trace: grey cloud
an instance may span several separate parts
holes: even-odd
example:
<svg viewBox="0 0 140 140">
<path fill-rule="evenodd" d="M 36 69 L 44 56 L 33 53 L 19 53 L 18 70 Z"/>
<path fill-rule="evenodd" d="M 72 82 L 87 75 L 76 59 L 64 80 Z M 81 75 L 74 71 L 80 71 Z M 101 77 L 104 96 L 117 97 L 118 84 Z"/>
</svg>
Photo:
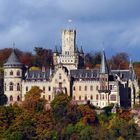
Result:
<svg viewBox="0 0 140 140">
<path fill-rule="evenodd" d="M 73 0 L 75 1 L 67 0 L 13 0 L 15 1 L 7 0 L 1 0 L 0 3 L 0 47 L 10 47 L 13 42 L 16 42 L 17 46 L 23 50 L 28 50 L 27 48 L 32 51 L 35 45 L 53 48 L 55 44 L 61 45 L 61 31 L 65 28 L 72 27 L 77 29 L 77 43 L 79 46 L 83 43 L 84 50 L 88 52 L 88 51 L 93 50 L 102 50 L 104 47 L 107 52 L 109 56 L 116 52 L 126 51 L 130 54 L 132 58 L 136 59 L 140 59 L 140 57 L 137 53 L 140 49 L 140 38 L 139 40 L 140 32 L 140 1 L 138 0 Z M 68 19 L 72 19 L 74 21 L 69 25 L 67 21 Z M 133 54 L 134 51 L 137 54 Z M 101 43 L 104 42 L 104 45 Z"/>
</svg>

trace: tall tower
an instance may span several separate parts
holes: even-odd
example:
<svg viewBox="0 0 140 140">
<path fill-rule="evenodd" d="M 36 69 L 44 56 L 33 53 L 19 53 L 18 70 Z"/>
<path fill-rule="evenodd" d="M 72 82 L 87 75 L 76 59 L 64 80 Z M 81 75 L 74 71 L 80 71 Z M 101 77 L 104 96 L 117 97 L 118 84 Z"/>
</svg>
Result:
<svg viewBox="0 0 140 140">
<path fill-rule="evenodd" d="M 105 53 L 103 50 L 102 55 L 101 61 L 100 72 L 100 90 L 104 92 L 104 91 L 108 91 L 108 82 L 109 72 L 107 63 Z"/>
<path fill-rule="evenodd" d="M 7 99 L 7 104 L 11 104 L 15 102 L 20 101 L 22 97 L 21 95 L 22 93 L 21 89 L 22 77 L 22 71 L 23 65 L 18 59 L 15 53 L 15 50 L 13 50 L 7 61 L 4 65 L 4 94 L 6 95 Z"/>
<path fill-rule="evenodd" d="M 76 30 L 72 30 L 68 29 L 70 30 L 64 30 L 62 33 L 62 55 L 71 55 L 69 56 L 74 55 L 76 46 Z"/>
</svg>

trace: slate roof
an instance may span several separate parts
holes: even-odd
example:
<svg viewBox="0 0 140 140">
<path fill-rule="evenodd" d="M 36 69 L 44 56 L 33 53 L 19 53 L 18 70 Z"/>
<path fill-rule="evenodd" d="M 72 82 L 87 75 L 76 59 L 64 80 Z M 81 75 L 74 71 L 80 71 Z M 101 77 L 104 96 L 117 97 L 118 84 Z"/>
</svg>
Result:
<svg viewBox="0 0 140 140">
<path fill-rule="evenodd" d="M 93 70 L 79 69 L 77 70 L 70 70 L 70 73 L 71 77 L 72 77 L 76 80 L 82 79 L 83 80 L 99 80 L 99 70 L 95 69 Z"/>
<path fill-rule="evenodd" d="M 13 50 L 7 61 L 4 65 L 5 67 L 8 66 L 18 67 L 19 65 L 21 68 L 22 64 L 19 60 L 16 55 L 15 50 Z"/>
<path fill-rule="evenodd" d="M 28 71 L 26 77 L 25 75 L 26 79 L 27 80 L 49 80 L 50 74 L 50 70 L 46 70 L 44 73 L 42 70 L 31 70 L 33 71 Z"/>
</svg>

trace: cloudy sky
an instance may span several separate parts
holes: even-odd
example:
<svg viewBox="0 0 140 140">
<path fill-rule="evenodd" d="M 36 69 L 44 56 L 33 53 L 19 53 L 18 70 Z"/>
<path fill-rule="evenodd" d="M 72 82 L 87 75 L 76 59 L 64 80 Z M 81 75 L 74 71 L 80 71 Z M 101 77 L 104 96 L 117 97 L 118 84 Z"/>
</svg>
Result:
<svg viewBox="0 0 140 140">
<path fill-rule="evenodd" d="M 132 59 L 136 60 L 140 60 L 140 0 L 13 0 L 0 0 L 0 48 L 11 47 L 15 41 L 16 47 L 24 51 L 33 51 L 34 46 L 41 46 L 53 49 L 56 43 L 59 47 L 61 44 L 61 31 L 66 28 L 73 28 L 77 30 L 77 42 L 78 46 L 82 45 L 84 50 L 87 52 L 105 49 L 108 57 L 118 52 L 122 52 L 126 51 Z M 72 19 L 72 23 L 68 23 L 68 19 Z"/>
</svg>

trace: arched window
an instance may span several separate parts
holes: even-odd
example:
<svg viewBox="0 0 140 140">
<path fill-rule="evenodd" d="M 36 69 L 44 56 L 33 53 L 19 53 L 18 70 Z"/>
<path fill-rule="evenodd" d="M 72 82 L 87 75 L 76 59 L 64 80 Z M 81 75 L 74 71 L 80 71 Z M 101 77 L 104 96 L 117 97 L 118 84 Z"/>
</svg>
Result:
<svg viewBox="0 0 140 140">
<path fill-rule="evenodd" d="M 11 94 L 10 99 L 10 101 L 13 101 L 13 96 Z"/>
<path fill-rule="evenodd" d="M 79 91 L 81 91 L 81 86 L 79 86 Z"/>
<path fill-rule="evenodd" d="M 17 97 L 17 101 L 20 101 L 20 97 L 18 95 Z"/>
<path fill-rule="evenodd" d="M 20 71 L 18 69 L 17 74 L 17 76 L 20 76 Z"/>
<path fill-rule="evenodd" d="M 28 86 L 26 86 L 26 91 L 28 91 Z"/>
<path fill-rule="evenodd" d="M 49 85 L 48 90 L 49 91 L 51 91 L 51 87 Z"/>
<path fill-rule="evenodd" d="M 17 87 L 17 91 L 20 91 L 20 84 L 18 82 Z"/>
<path fill-rule="evenodd" d="M 45 94 L 45 87 L 43 87 L 43 91 Z"/>
<path fill-rule="evenodd" d="M 96 100 L 98 100 L 98 93 L 96 96 Z"/>
<path fill-rule="evenodd" d="M 91 97 L 91 100 L 93 100 L 93 96 L 91 95 L 90 99 Z"/>
<path fill-rule="evenodd" d="M 11 75 L 13 75 L 13 71 L 11 69 L 10 74 Z"/>
<path fill-rule="evenodd" d="M 85 86 L 85 91 L 87 91 L 87 86 Z"/>
<path fill-rule="evenodd" d="M 10 82 L 9 90 L 12 91 L 13 91 L 13 84 L 14 83 Z"/>
</svg>

